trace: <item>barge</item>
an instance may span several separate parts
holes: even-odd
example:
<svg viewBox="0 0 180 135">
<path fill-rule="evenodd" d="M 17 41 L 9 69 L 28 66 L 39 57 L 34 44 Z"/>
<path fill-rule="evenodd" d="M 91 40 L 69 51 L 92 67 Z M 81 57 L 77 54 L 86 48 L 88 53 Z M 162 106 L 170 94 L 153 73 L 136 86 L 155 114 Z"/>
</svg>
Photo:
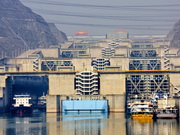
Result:
<svg viewBox="0 0 180 135">
<path fill-rule="evenodd" d="M 161 119 L 176 119 L 178 116 L 178 109 L 174 107 L 166 106 L 164 108 L 160 108 L 156 109 L 155 114 L 156 118 Z"/>
</svg>

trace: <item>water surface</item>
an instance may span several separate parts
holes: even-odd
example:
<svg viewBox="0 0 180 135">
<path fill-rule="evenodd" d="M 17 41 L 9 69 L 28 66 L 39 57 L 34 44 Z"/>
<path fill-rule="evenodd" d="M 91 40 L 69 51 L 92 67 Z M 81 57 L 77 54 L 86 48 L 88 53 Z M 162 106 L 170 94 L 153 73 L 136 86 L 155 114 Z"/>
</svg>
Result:
<svg viewBox="0 0 180 135">
<path fill-rule="evenodd" d="M 0 135 L 57 135 L 55 134 L 62 135 L 179 135 L 180 133 L 179 121 L 174 119 L 170 119 L 146 120 L 132 120 L 129 118 L 125 118 L 124 113 L 112 113 L 108 114 L 104 113 L 68 113 L 64 114 L 40 112 L 36 111 L 32 115 L 22 116 L 16 116 L 8 114 L 0 114 Z"/>
</svg>

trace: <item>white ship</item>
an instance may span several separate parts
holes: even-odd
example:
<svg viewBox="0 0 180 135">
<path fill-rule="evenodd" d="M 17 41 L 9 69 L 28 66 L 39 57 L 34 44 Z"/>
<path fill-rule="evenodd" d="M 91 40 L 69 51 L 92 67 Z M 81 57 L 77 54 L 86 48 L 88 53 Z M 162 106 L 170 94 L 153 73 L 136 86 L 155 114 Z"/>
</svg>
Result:
<svg viewBox="0 0 180 135">
<path fill-rule="evenodd" d="M 39 97 L 38 100 L 37 109 L 40 110 L 45 111 L 46 109 L 46 97 L 43 93 L 43 96 Z"/>
<path fill-rule="evenodd" d="M 133 103 L 130 108 L 131 108 L 130 115 L 131 113 L 131 118 L 134 119 L 152 119 L 154 114 L 153 107 L 153 106 L 150 102 L 144 101 L 143 102 L 141 101 L 137 102 L 139 101 L 137 101 Z"/>
<path fill-rule="evenodd" d="M 177 108 L 173 106 L 169 106 L 168 103 L 168 96 L 164 96 L 166 103 L 166 105 L 162 108 L 158 108 L 155 110 L 155 114 L 156 118 L 165 119 L 177 118 L 178 116 L 178 109 Z"/>
<path fill-rule="evenodd" d="M 29 102 L 31 98 L 30 95 L 26 94 L 27 95 L 15 95 L 13 99 L 15 100 L 15 104 L 12 104 L 12 107 L 10 109 L 11 113 L 17 114 L 28 113 L 32 113 L 33 108 L 32 110 L 32 104 L 29 103 L 31 102 Z"/>
</svg>

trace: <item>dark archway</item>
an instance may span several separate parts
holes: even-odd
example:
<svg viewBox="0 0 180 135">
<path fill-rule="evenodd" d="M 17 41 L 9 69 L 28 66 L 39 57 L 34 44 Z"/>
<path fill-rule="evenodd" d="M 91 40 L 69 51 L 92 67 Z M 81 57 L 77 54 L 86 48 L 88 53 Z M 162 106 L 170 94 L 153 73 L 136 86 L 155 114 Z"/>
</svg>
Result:
<svg viewBox="0 0 180 135">
<path fill-rule="evenodd" d="M 4 104 L 6 107 L 10 107 L 12 105 L 14 101 L 13 99 L 14 95 L 28 94 L 30 95 L 32 99 L 31 101 L 34 105 L 35 104 L 37 103 L 37 99 L 44 94 L 45 96 L 48 92 L 48 76 L 9 76 L 6 80 L 6 89 L 4 93 L 6 95 Z"/>
</svg>

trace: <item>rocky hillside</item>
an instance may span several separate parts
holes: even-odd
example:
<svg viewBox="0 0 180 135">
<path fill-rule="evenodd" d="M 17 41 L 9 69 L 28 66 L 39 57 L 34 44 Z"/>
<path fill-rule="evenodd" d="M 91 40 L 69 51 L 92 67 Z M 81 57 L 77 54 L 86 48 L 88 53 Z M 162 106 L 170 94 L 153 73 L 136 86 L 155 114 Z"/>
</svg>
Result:
<svg viewBox="0 0 180 135">
<path fill-rule="evenodd" d="M 171 44 L 170 42 L 170 46 L 175 47 L 176 47 L 180 48 L 180 20 L 176 23 L 175 24 L 173 27 L 172 32 L 171 30 L 167 36 L 169 40 L 170 38 Z"/>
<path fill-rule="evenodd" d="M 34 49 L 40 47 L 46 48 L 50 46 L 51 45 L 56 45 L 63 42 L 67 39 L 66 35 L 62 32 L 58 30 L 54 24 L 49 24 L 40 16 L 34 13 L 33 13 L 31 9 L 26 7 L 18 0 L 0 0 L 0 58 L 4 57 L 5 56 L 11 57 L 16 56 L 21 53 L 29 49 Z"/>
</svg>

